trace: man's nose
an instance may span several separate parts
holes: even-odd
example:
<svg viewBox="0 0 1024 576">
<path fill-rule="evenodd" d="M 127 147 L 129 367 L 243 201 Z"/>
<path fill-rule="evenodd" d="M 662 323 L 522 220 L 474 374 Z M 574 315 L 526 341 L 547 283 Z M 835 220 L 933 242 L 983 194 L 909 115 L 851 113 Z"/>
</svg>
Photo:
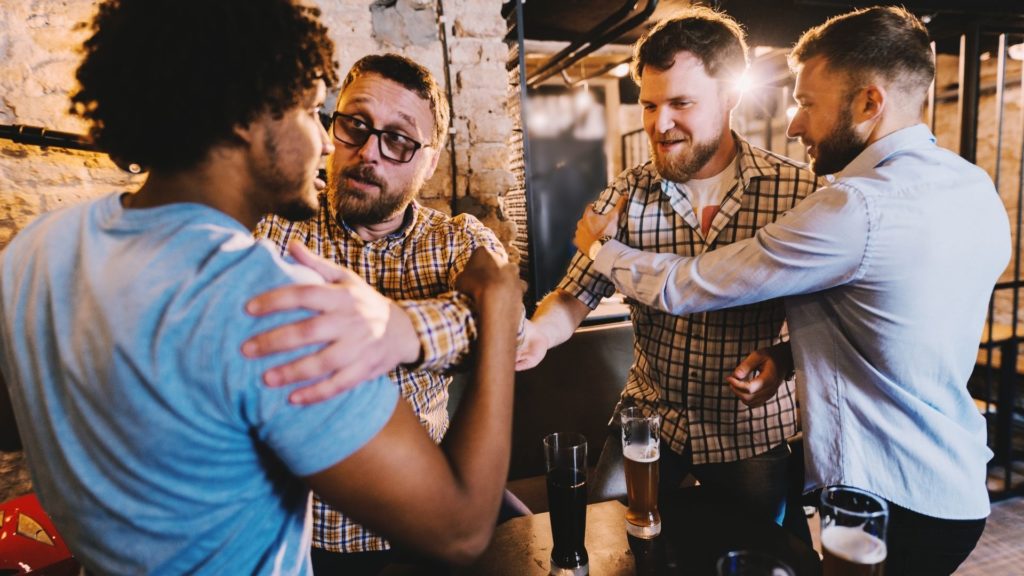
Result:
<svg viewBox="0 0 1024 576">
<path fill-rule="evenodd" d="M 671 114 L 671 110 L 666 106 L 657 108 L 655 122 L 655 126 L 658 133 L 663 133 L 672 129 L 675 124 Z"/>
<path fill-rule="evenodd" d="M 362 159 L 368 161 L 374 161 L 379 159 L 380 153 L 379 147 L 380 145 L 379 140 L 380 136 L 376 134 L 370 134 L 367 138 L 363 145 L 358 148 L 357 152 L 357 156 Z"/>
<path fill-rule="evenodd" d="M 320 134 L 322 150 L 321 151 L 321 156 L 329 155 L 335 151 L 335 147 L 333 143 L 333 137 L 327 132 L 326 128 L 320 125 Z"/>
<path fill-rule="evenodd" d="M 804 133 L 803 118 L 804 112 L 798 108 L 797 111 L 793 116 L 788 125 L 786 135 L 790 138 L 798 138 Z"/>
</svg>

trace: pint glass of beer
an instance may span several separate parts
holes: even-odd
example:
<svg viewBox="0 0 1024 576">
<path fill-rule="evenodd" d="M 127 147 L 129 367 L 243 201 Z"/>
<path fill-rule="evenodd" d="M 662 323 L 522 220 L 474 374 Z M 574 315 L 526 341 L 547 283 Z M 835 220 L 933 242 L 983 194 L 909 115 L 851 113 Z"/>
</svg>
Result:
<svg viewBox="0 0 1024 576">
<path fill-rule="evenodd" d="M 544 438 L 544 444 L 547 474 L 547 490 L 553 543 L 550 572 L 552 576 L 581 576 L 589 574 L 589 563 L 587 551 L 584 544 L 585 536 L 587 496 L 586 480 L 587 466 L 587 449 L 586 438 L 580 434 L 566 433 L 553 433 Z"/>
<path fill-rule="evenodd" d="M 620 413 L 625 474 L 629 506 L 626 515 L 626 525 L 627 533 L 638 538 L 653 538 L 661 533 L 661 519 L 658 509 L 658 493 L 660 442 L 660 418 L 658 414 L 644 415 L 639 407 L 624 408 Z"/>
<path fill-rule="evenodd" d="M 823 576 L 855 575 L 860 576 L 883 576 L 887 550 L 885 541 L 888 519 L 888 505 L 882 498 L 863 490 L 845 486 L 829 486 L 822 490 L 820 511 L 821 519 L 821 542 L 823 550 Z"/>
</svg>

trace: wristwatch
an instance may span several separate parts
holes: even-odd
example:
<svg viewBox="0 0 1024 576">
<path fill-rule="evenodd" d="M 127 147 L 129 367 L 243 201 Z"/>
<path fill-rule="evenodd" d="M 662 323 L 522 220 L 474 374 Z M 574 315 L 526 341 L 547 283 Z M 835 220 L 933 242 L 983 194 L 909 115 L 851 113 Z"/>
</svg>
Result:
<svg viewBox="0 0 1024 576">
<path fill-rule="evenodd" d="M 602 246 L 614 237 L 608 235 L 604 235 L 593 242 L 589 247 L 588 251 L 588 255 L 591 260 L 595 260 Z"/>
</svg>

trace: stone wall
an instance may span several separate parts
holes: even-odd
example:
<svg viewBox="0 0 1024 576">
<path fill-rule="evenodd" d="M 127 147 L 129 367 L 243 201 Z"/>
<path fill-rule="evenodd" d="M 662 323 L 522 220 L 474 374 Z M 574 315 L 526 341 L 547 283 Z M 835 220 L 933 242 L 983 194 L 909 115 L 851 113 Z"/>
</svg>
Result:
<svg viewBox="0 0 1024 576">
<path fill-rule="evenodd" d="M 502 39 L 506 29 L 496 0 L 317 0 L 336 44 L 336 55 L 342 75 L 356 59 L 368 53 L 391 52 L 403 53 L 427 66 L 443 86 L 451 86 L 454 156 L 446 149 L 436 172 L 423 191 L 421 200 L 428 206 L 447 212 L 473 213 L 494 230 L 515 258 L 511 243 L 516 233 L 514 224 L 503 216 L 502 197 L 511 185 L 507 142 L 513 124 L 506 109 L 507 78 L 504 66 L 508 51 Z M 97 7 L 95 0 L 0 0 L 0 124 L 21 124 L 83 134 L 87 126 L 69 113 L 68 95 L 75 84 L 74 73 L 80 58 L 79 47 L 90 31 L 79 24 L 89 20 Z M 119 190 L 134 190 L 144 179 L 119 170 L 105 155 L 16 144 L 0 138 L 0 249 L 40 213 Z M 30 489 L 19 454 L 0 456 L 0 502 Z M 330 94 L 328 105 L 332 106 L 337 94 Z M 443 12 L 443 32 L 438 20 Z"/>
</svg>

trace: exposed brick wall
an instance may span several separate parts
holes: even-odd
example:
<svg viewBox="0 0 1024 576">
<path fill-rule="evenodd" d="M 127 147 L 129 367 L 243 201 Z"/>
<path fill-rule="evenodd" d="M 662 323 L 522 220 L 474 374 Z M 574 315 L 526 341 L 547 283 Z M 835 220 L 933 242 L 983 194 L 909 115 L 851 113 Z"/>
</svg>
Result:
<svg viewBox="0 0 1024 576">
<path fill-rule="evenodd" d="M 452 95 L 456 174 L 453 182 L 450 153 L 445 150 L 434 177 L 427 183 L 421 199 L 428 206 L 450 213 L 455 195 L 457 211 L 477 214 L 509 246 L 516 229 L 501 213 L 502 197 L 509 186 L 507 141 L 512 122 L 504 104 L 506 91 L 504 29 L 499 2 L 491 0 L 440 0 L 444 11 Z M 38 0 L 31 2 L 5 1 L 0 12 L 0 124 L 25 124 L 78 133 L 86 130 L 83 122 L 68 114 L 68 95 L 74 84 L 74 72 L 80 57 L 78 48 L 90 32 L 79 25 L 95 13 L 95 0 Z M 0 139 L 0 247 L 39 213 L 120 189 L 135 189 L 143 180 L 120 171 L 104 155 L 22 146 Z M 438 0 L 318 0 L 336 44 L 336 54 L 342 73 L 364 54 L 389 51 L 403 53 L 428 67 L 442 84 L 446 84 L 445 57 L 438 21 Z"/>
</svg>

